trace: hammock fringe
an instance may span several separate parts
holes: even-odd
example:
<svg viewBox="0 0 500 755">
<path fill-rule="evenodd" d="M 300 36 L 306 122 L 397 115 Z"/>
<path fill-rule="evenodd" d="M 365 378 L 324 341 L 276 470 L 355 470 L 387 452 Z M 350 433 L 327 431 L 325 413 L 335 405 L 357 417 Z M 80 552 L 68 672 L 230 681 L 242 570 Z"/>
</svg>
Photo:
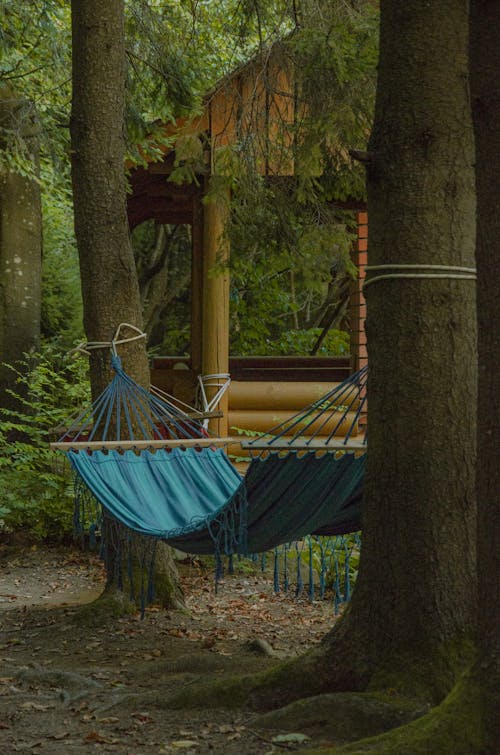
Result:
<svg viewBox="0 0 500 755">
<path fill-rule="evenodd" d="M 255 443 L 266 451 L 252 458 L 244 479 L 237 472 L 221 448 L 211 447 L 206 429 L 177 407 L 138 385 L 123 371 L 119 358 L 113 353 L 114 379 L 91 407 L 83 412 L 65 433 L 60 442 L 104 442 L 113 435 L 113 448 L 66 451 L 74 473 L 75 506 L 74 517 L 75 538 L 94 549 L 99 541 L 109 580 L 121 589 L 129 582 L 131 599 L 140 601 L 142 613 L 154 596 L 154 566 L 158 538 L 189 554 L 214 554 L 216 563 L 216 587 L 224 575 L 224 557 L 230 557 L 229 569 L 233 569 L 233 558 L 275 550 L 274 583 L 276 591 L 289 591 L 291 576 L 289 559 L 296 558 L 295 594 L 298 598 L 304 590 L 303 568 L 308 560 L 309 597 L 314 598 L 316 585 L 322 598 L 329 583 L 334 589 L 336 610 L 351 594 L 349 549 L 339 541 L 334 548 L 306 540 L 308 535 L 340 536 L 360 530 L 365 455 L 363 442 L 357 439 L 358 425 L 366 399 L 366 368 L 348 378 L 335 389 Z M 124 450 L 119 447 L 122 440 L 129 443 L 191 438 L 187 447 Z M 343 433 L 333 449 L 320 448 L 318 438 L 331 416 L 334 426 L 328 440 L 339 430 Z M 139 560 L 140 584 L 134 577 L 134 562 Z"/>
</svg>

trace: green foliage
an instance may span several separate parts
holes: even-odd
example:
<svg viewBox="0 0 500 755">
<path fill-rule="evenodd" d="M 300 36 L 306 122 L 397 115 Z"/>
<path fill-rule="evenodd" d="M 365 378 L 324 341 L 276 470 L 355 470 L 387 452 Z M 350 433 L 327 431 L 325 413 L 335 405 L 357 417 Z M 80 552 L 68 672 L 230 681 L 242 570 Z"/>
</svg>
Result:
<svg viewBox="0 0 500 755">
<path fill-rule="evenodd" d="M 202 140 L 198 134 L 182 134 L 175 140 L 175 153 L 174 168 L 169 177 L 170 181 L 177 184 L 192 183 L 199 185 L 198 175 L 204 172 L 204 148 Z"/>
<path fill-rule="evenodd" d="M 42 209 L 44 236 L 44 250 L 42 270 L 42 297 L 41 330 L 43 338 L 57 340 L 63 348 L 68 348 L 77 340 L 82 340 L 83 329 L 82 318 L 82 304 L 77 252 L 74 235 L 72 203 L 68 183 L 54 180 L 54 176 L 49 171 L 49 175 L 45 175 L 43 180 Z"/>
<path fill-rule="evenodd" d="M 238 354 L 307 353 L 307 341 L 320 319 L 333 267 L 355 275 L 350 259 L 352 215 L 339 209 L 336 201 L 364 197 L 364 172 L 348 158 L 350 147 L 365 148 L 372 116 L 377 52 L 377 12 L 371 3 L 327 3 L 320 0 L 304 0 L 299 5 L 284 5 L 280 25 L 273 27 L 266 2 L 258 2 L 245 5 L 248 14 L 252 8 L 259 25 L 260 37 L 268 40 L 268 46 L 261 45 L 263 61 L 272 61 L 269 77 L 262 75 L 271 103 L 280 93 L 280 84 L 274 81 L 272 72 L 276 67 L 288 72 L 293 88 L 295 118 L 292 124 L 286 110 L 282 116 L 278 107 L 270 112 L 272 138 L 267 141 L 262 133 L 257 140 L 252 119 L 240 124 L 240 142 L 232 148 L 232 162 L 226 161 L 226 167 L 232 171 L 233 203 L 230 229 L 232 289 L 231 306 L 231 351 Z M 263 151 L 270 166 L 267 178 L 262 177 Z M 322 353 L 343 353 L 333 345 L 323 348 Z M 298 331 L 294 346 L 292 331 Z M 260 106 L 257 98 L 253 107 Z"/>
<path fill-rule="evenodd" d="M 304 106 L 302 119 L 299 125 L 300 146 L 298 150 L 300 185 L 301 191 L 307 192 L 316 185 L 314 179 L 321 173 L 320 187 L 326 198 L 346 199 L 350 197 L 364 197 L 365 172 L 349 159 L 348 150 L 353 147 L 365 148 L 371 127 L 375 92 L 375 75 L 378 53 L 378 9 L 376 4 L 368 2 L 352 3 L 344 2 L 328 3 L 323 0 L 303 0 L 301 7 L 301 22 L 287 41 L 286 48 L 294 58 L 298 81 L 299 96 Z"/>
<path fill-rule="evenodd" d="M 265 147 L 272 163 L 294 165 L 292 176 L 265 181 L 259 172 L 255 136 L 241 125 L 241 141 L 216 150 L 209 198 L 220 201 L 232 191 L 232 219 L 228 232 L 231 244 L 231 351 L 236 354 L 272 354 L 307 353 L 321 317 L 332 265 L 340 265 L 349 273 L 350 219 L 331 200 L 363 196 L 364 172 L 348 158 L 349 147 L 363 148 L 368 134 L 374 90 L 377 13 L 373 3 L 328 3 L 324 1 L 214 0 L 166 3 L 161 0 L 127 0 L 125 7 L 127 66 L 127 131 L 131 165 L 162 158 L 164 149 L 176 145 L 176 161 L 171 180 L 194 183 L 205 170 L 206 136 L 176 134 L 163 124 L 200 113 L 204 96 L 222 79 L 255 56 L 274 60 L 295 71 L 298 112 L 295 123 L 278 123 L 274 143 Z M 0 128 L 0 166 L 33 175 L 30 134 L 40 139 L 40 179 L 43 195 L 44 244 L 42 333 L 48 338 L 62 338 L 64 344 L 79 338 L 82 331 L 80 294 L 72 221 L 69 173 L 69 133 L 71 33 L 70 4 L 64 0 L 4 0 L 0 5 L 0 88 L 21 102 L 16 128 Z M 155 343 L 161 343 L 160 326 L 169 331 L 163 348 L 170 353 L 189 351 L 189 300 L 180 270 L 169 273 L 171 289 L 179 288 L 179 297 L 171 301 L 156 330 Z M 343 343 L 334 336 L 326 339 L 320 353 L 343 353 Z"/>
<path fill-rule="evenodd" d="M 25 175 L 33 175 L 33 166 L 29 137 L 35 130 L 41 143 L 42 157 L 60 165 L 65 163 L 68 144 L 68 134 L 61 126 L 69 121 L 68 110 L 70 99 L 71 68 L 70 41 L 70 5 L 62 0 L 3 0 L 0 6 L 0 84 L 4 98 L 9 91 L 23 105 L 18 109 L 15 125 L 6 129 L 0 127 L 0 137 L 4 146 L 0 154 L 0 165 Z"/>
<path fill-rule="evenodd" d="M 351 589 L 355 582 L 358 574 L 361 545 L 360 535 L 356 534 L 333 537 L 311 537 L 312 549 L 311 547 L 313 568 L 318 576 L 325 571 L 325 584 L 327 588 L 334 589 L 336 581 L 339 577 L 342 584 L 342 589 L 345 589 L 346 563 L 348 567 L 349 581 Z M 309 565 L 310 555 L 308 550 L 303 557 L 305 563 Z"/>
<path fill-rule="evenodd" d="M 306 330 L 295 330 L 285 331 L 277 342 L 270 344 L 270 349 L 269 354 L 288 355 L 309 355 L 314 344 L 322 332 L 320 328 L 311 328 Z M 327 334 L 320 348 L 317 352 L 319 356 L 343 356 L 349 354 L 350 342 L 348 333 L 334 329 Z"/>
<path fill-rule="evenodd" d="M 203 62 L 205 75 L 191 81 L 200 94 L 203 88 L 252 59 L 256 68 L 268 60 L 294 73 L 297 117 L 292 125 L 285 114 L 281 122 L 275 118 L 272 142 L 253 132 L 254 121 L 239 122 L 239 142 L 216 148 L 212 156 L 210 188 L 205 201 L 227 202 L 229 188 L 232 196 L 231 221 L 228 233 L 231 249 L 231 352 L 237 354 L 276 354 L 309 353 L 319 333 L 317 329 L 326 301 L 332 266 L 354 275 L 350 258 L 352 215 L 341 211 L 332 200 L 360 198 L 364 195 L 364 170 L 349 159 L 349 147 L 365 147 L 372 115 L 377 51 L 377 12 L 371 3 L 327 3 L 320 0 L 306 0 L 301 3 L 255 1 L 238 3 L 229 0 L 219 3 L 208 2 L 191 6 L 191 39 L 184 38 L 187 57 L 196 49 L 195 69 Z M 204 172 L 204 135 L 181 135 L 177 143 L 172 181 L 197 183 L 197 176 Z M 189 313 L 180 305 L 177 316 L 171 309 L 169 326 L 178 344 L 184 340 Z M 293 162 L 293 175 L 262 177 L 263 150 L 270 164 L 289 166 Z M 319 354 L 345 354 L 345 338 L 334 335 L 326 337 Z M 257 74 L 269 89 L 270 101 L 276 94 L 276 82 L 263 71 Z M 180 44 L 182 24 L 178 17 L 174 47 Z M 217 63 L 211 56 L 216 48 L 221 52 Z M 178 14 L 184 14 L 189 5 L 181 4 Z M 150 3 L 148 13 L 154 13 L 154 4 Z M 258 98 L 252 108 L 259 108 Z"/>
<path fill-rule="evenodd" d="M 153 221 L 148 221 L 133 230 L 132 240 L 143 307 L 143 318 L 144 326 L 148 333 L 148 346 L 163 354 L 182 355 L 189 352 L 190 331 L 191 261 L 191 237 L 189 227 L 180 225 L 157 226 Z M 152 274 L 160 262 L 162 267 L 161 275 L 156 278 L 156 284 L 151 284 L 154 278 Z M 164 283 L 160 287 L 160 277 Z"/>
<path fill-rule="evenodd" d="M 10 368 L 16 373 L 19 391 L 15 393 L 22 410 L 15 412 L 5 409 L 0 410 L 0 531 L 25 530 L 35 537 L 59 539 L 69 535 L 72 529 L 73 487 L 69 467 L 65 459 L 57 457 L 47 444 L 63 432 L 62 428 L 69 415 L 74 414 L 75 408 L 89 402 L 90 392 L 83 360 L 69 360 L 64 358 L 51 347 L 47 347 L 41 352 Z"/>
<path fill-rule="evenodd" d="M 333 268 L 343 270 L 349 275 L 354 273 L 350 258 L 352 217 L 346 213 L 341 214 L 316 200 L 306 204 L 294 204 L 291 198 L 296 182 L 292 179 L 285 179 L 279 183 L 267 184 L 259 176 L 248 176 L 240 194 L 235 195 L 229 232 L 231 243 L 231 345 L 231 352 L 235 354 L 308 354 L 318 333 L 316 329 L 323 310 Z M 321 354 L 344 354 L 342 343 L 334 335 L 325 340 Z"/>
</svg>

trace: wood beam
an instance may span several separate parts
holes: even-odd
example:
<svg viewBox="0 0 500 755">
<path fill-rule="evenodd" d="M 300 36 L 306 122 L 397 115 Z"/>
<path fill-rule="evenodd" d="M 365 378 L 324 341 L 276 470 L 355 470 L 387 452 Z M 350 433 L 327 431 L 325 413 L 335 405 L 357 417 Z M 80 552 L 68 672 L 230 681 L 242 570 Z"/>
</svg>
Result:
<svg viewBox="0 0 500 755">
<path fill-rule="evenodd" d="M 222 200 L 210 201 L 204 205 L 203 282 L 203 316 L 202 373 L 206 375 L 229 373 L 229 288 L 230 280 L 228 267 L 229 261 L 229 244 L 224 230 L 229 211 L 229 197 L 226 201 Z M 218 407 L 224 412 L 224 417 L 211 423 L 211 430 L 222 436 L 228 433 L 228 394 L 226 391 Z"/>
<path fill-rule="evenodd" d="M 192 230 L 191 282 L 191 368 L 198 376 L 202 371 L 203 316 L 203 237 L 204 231 L 203 206 L 200 198 L 194 200 Z"/>
</svg>

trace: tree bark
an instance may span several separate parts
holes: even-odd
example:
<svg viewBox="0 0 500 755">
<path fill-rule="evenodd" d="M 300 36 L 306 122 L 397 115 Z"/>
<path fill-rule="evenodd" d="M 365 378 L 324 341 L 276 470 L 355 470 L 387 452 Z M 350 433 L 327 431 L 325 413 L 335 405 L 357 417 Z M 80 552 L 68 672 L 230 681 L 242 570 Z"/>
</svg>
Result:
<svg viewBox="0 0 500 755">
<path fill-rule="evenodd" d="M 120 322 L 127 322 L 142 329 L 140 295 L 126 212 L 125 141 L 124 135 L 125 81 L 124 0 L 72 0 L 73 78 L 73 94 L 71 119 L 72 175 L 76 239 L 78 246 L 82 286 L 85 332 L 89 341 L 109 341 Z M 125 370 L 138 382 L 145 386 L 149 385 L 149 371 L 144 341 L 136 341 L 119 349 Z M 110 381 L 110 355 L 107 349 L 93 351 L 90 358 L 92 394 L 95 398 Z M 171 552 L 162 543 L 160 561 L 169 579 L 162 578 L 163 594 L 157 596 L 164 604 L 177 603 L 180 594 Z M 110 562 L 117 560 L 111 555 Z"/>
<path fill-rule="evenodd" d="M 478 375 L 478 455 L 477 478 L 478 515 L 479 626 L 478 631 L 479 661 L 475 670 L 482 692 L 485 731 L 488 743 L 484 752 L 497 753 L 500 742 L 500 728 L 498 714 L 500 699 L 500 639 L 498 630 L 500 598 L 500 468 L 498 462 L 500 447 L 500 377 L 498 367 L 498 357 L 500 353 L 500 276 L 499 271 L 500 249 L 500 124 L 500 3 L 489 0 L 471 0 L 471 89 L 476 148 L 477 232 L 477 288 L 479 370 Z"/>
<path fill-rule="evenodd" d="M 127 322 L 142 328 L 139 290 L 126 213 L 126 194 L 124 121 L 125 103 L 125 54 L 123 0 L 111 0 L 103 4 L 97 0 L 72 0 L 73 65 L 73 94 L 71 120 L 72 177 L 75 212 L 75 230 L 79 252 L 84 308 L 84 326 L 88 341 L 109 341 L 119 323 Z M 144 343 L 139 341 L 123 349 L 124 368 L 140 383 L 148 385 L 149 375 Z M 109 354 L 106 350 L 94 351 L 91 357 L 91 378 L 93 394 L 99 393 L 109 380 Z"/>
<path fill-rule="evenodd" d="M 472 636 L 475 610 L 475 433 L 476 367 L 475 282 L 453 279 L 453 270 L 449 278 L 383 279 L 366 288 L 369 365 L 369 444 L 363 506 L 363 546 L 360 571 L 347 624 L 363 641 L 363 653 L 372 683 L 427 689 L 436 700 L 450 689 L 457 674 L 467 661 L 465 650 Z M 371 162 L 368 168 L 368 209 L 370 221 L 370 265 L 433 265 L 474 267 L 475 211 L 472 131 L 468 90 L 468 6 L 465 0 L 401 3 L 396 0 L 382 0 L 378 81 L 374 126 L 369 147 Z"/>
<path fill-rule="evenodd" d="M 351 604 L 317 651 L 279 673 L 252 695 L 257 705 L 272 706 L 300 696 L 339 690 L 392 689 L 428 702 L 442 701 L 471 659 L 476 601 L 475 516 L 476 327 L 474 281 L 449 278 L 397 278 L 378 281 L 367 287 L 369 360 L 369 440 L 363 504 L 363 543 L 360 568 Z M 468 6 L 466 0 L 445 0 L 441 3 L 382 1 L 378 85 L 374 126 L 370 144 L 371 162 L 368 172 L 368 209 L 370 220 L 370 265 L 414 264 L 474 267 L 475 213 L 472 130 L 468 89 Z M 283 696 L 285 677 L 291 692 Z"/>
<path fill-rule="evenodd" d="M 33 105 L 19 98 L 10 88 L 3 88 L 0 92 L 0 149 L 9 149 L 8 144 L 2 134 L 3 129 L 18 132 L 18 136 L 24 143 L 32 165 L 33 176 L 27 176 L 5 166 L 0 171 L 0 405 L 13 410 L 19 409 L 19 403 L 6 391 L 13 390 L 19 393 L 22 389 L 16 382 L 16 374 L 2 363 L 12 364 L 24 359 L 24 354 L 36 351 L 40 341 L 42 233 L 40 186 L 36 179 L 38 174 L 38 146 L 37 127 L 33 117 Z"/>
<path fill-rule="evenodd" d="M 472 279 L 455 279 L 453 269 L 447 277 L 383 279 L 367 287 L 369 358 L 369 439 L 363 503 L 363 543 L 359 573 L 351 604 L 318 649 L 251 683 L 250 702 L 260 708 L 277 707 L 297 698 L 335 691 L 391 690 L 427 703 L 440 703 L 472 660 L 476 604 L 475 473 L 477 373 L 475 286 Z M 446 0 L 442 2 L 382 0 L 378 88 L 368 174 L 368 209 L 370 220 L 370 265 L 433 265 L 474 268 L 475 226 L 474 155 L 468 84 L 468 1 Z M 228 687 L 227 695 L 236 695 L 234 687 Z"/>
</svg>

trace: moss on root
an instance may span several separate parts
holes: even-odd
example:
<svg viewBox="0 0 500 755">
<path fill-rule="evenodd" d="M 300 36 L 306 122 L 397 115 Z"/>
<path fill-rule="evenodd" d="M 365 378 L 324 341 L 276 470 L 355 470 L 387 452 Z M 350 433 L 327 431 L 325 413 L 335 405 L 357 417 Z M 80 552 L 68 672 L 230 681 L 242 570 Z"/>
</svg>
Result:
<svg viewBox="0 0 500 755">
<path fill-rule="evenodd" d="M 96 627 L 101 626 L 114 619 L 133 614 L 137 612 L 137 607 L 127 598 L 123 592 L 110 588 L 106 588 L 102 595 L 92 602 L 80 607 L 74 615 L 74 621 L 84 626 L 91 627 Z"/>
<path fill-rule="evenodd" d="M 158 701 L 158 706 L 173 710 L 201 708 L 216 708 L 235 709 L 246 706 L 250 694 L 255 687 L 259 685 L 260 678 L 265 677 L 265 673 L 260 674 L 222 679 L 209 682 L 203 682 L 189 685 L 173 695 Z"/>
<path fill-rule="evenodd" d="M 278 708 L 299 698 L 308 697 L 318 692 L 315 652 L 312 651 L 299 658 L 279 663 L 267 670 L 250 675 L 238 676 L 210 682 L 190 685 L 189 689 L 181 690 L 163 701 L 163 707 L 174 709 L 205 707 L 213 708 L 222 707 L 231 708 L 246 707 L 261 711 Z"/>
<path fill-rule="evenodd" d="M 390 656 L 386 662 L 381 658 L 379 667 L 373 674 L 367 687 L 367 691 L 392 690 L 397 694 L 427 702 L 436 705 L 445 698 L 461 676 L 474 660 L 475 648 L 469 638 L 460 638 L 440 645 L 427 652 L 423 651 L 416 657 L 414 653 L 403 656 Z"/>
<path fill-rule="evenodd" d="M 252 722 L 252 727 L 258 729 L 269 729 L 289 731 L 299 731 L 319 740 L 330 739 L 337 742 L 347 742 L 379 734 L 408 722 L 426 713 L 428 709 L 411 700 L 373 693 L 331 693 L 298 700 L 285 707 L 257 717 Z"/>
<path fill-rule="evenodd" d="M 185 613 L 189 613 L 186 608 L 182 591 L 180 587 L 172 578 L 172 577 L 164 572 L 155 573 L 154 580 L 154 602 L 158 604 L 163 608 L 176 609 Z M 136 590 L 139 590 L 140 578 L 138 575 L 136 578 Z"/>
<path fill-rule="evenodd" d="M 403 726 L 391 730 L 381 735 L 360 740 L 344 746 L 302 751 L 304 755 L 326 755 L 330 753 L 337 755 L 347 754 L 356 755 L 372 752 L 378 755 L 478 755 L 484 751 L 484 736 L 482 726 L 480 691 L 478 686 L 469 675 L 465 675 L 457 684 L 441 704 L 433 709 L 426 715 Z"/>
<path fill-rule="evenodd" d="M 322 646 L 292 660 L 277 664 L 270 669 L 253 675 L 233 677 L 225 680 L 222 686 L 218 681 L 195 685 L 166 699 L 164 706 L 174 708 L 217 707 L 223 706 L 231 708 L 246 707 L 259 711 L 267 711 L 280 708 L 302 698 L 337 692 L 366 692 L 398 697 L 412 700 L 415 707 L 421 709 L 426 706 L 438 704 L 453 686 L 472 658 L 473 650 L 471 643 L 466 640 L 440 647 L 429 659 L 409 657 L 395 659 L 393 667 L 387 661 L 387 668 L 380 659 L 380 666 L 372 676 L 367 673 L 366 666 L 356 665 L 356 659 L 342 654 L 336 657 Z"/>
</svg>

